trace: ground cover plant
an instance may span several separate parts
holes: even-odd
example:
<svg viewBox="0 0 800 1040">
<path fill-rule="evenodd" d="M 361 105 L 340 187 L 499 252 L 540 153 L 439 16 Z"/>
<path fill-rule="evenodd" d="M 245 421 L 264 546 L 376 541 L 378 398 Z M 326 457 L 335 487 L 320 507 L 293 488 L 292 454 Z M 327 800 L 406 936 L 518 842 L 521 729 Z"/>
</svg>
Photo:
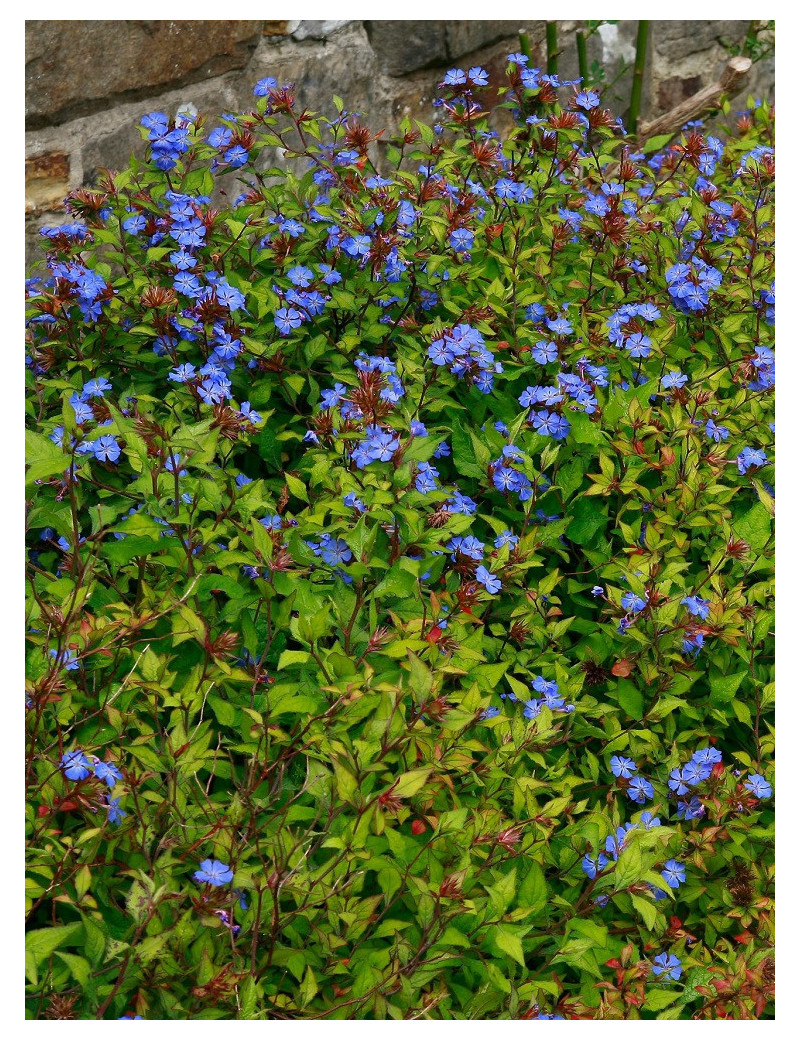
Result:
<svg viewBox="0 0 800 1040">
<path fill-rule="evenodd" d="M 510 54 L 506 84 L 490 86 L 480 67 L 446 73 L 436 126 L 406 123 L 401 141 L 381 141 L 336 99 L 333 119 L 303 111 L 291 88 L 268 77 L 256 84 L 253 112 L 217 119 L 150 112 L 142 121 L 148 158 L 69 196 L 70 223 L 43 231 L 48 259 L 27 282 L 27 470 L 26 757 L 28 843 L 26 985 L 28 1017 L 96 1019 L 748 1019 L 773 1015 L 773 125 L 768 105 L 752 105 L 729 136 L 695 124 L 637 150 L 593 89 L 561 83 Z M 489 130 L 481 100 L 492 89 L 509 124 L 502 136 Z M 277 146 L 304 166 L 296 176 L 264 162 Z"/>
</svg>

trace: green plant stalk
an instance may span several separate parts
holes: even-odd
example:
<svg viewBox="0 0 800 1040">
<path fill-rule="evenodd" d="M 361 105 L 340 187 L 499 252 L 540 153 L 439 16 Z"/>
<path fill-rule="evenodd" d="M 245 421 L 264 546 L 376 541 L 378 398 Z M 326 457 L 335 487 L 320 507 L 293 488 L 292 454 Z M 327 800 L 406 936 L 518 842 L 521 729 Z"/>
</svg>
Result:
<svg viewBox="0 0 800 1040">
<path fill-rule="evenodd" d="M 581 84 L 584 88 L 588 82 L 588 67 L 586 51 L 586 36 L 582 30 L 576 31 L 576 43 L 579 73 L 581 80 Z"/>
<path fill-rule="evenodd" d="M 530 60 L 532 55 L 530 41 L 528 34 L 521 29 L 519 32 L 519 40 L 520 52 L 526 56 Z"/>
<path fill-rule="evenodd" d="M 635 135 L 640 112 L 644 70 L 649 32 L 649 20 L 640 20 L 638 24 L 633 76 L 629 114 L 630 131 Z"/>
<path fill-rule="evenodd" d="M 546 21 L 546 28 L 547 58 L 547 75 L 557 75 L 558 71 L 558 46 L 557 23 L 554 21 Z"/>
</svg>

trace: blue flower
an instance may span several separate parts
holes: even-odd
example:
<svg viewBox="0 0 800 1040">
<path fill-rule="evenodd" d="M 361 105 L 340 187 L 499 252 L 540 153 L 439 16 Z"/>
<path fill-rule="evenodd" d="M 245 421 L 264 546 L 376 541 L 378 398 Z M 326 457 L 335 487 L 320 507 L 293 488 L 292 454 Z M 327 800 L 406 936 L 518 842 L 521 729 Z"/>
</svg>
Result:
<svg viewBox="0 0 800 1040">
<path fill-rule="evenodd" d="M 600 100 L 599 95 L 593 90 L 583 90 L 576 94 L 573 100 L 575 105 L 587 111 L 599 106 Z"/>
<path fill-rule="evenodd" d="M 685 781 L 682 768 L 676 767 L 671 770 L 667 783 L 670 789 L 674 791 L 677 795 L 682 795 L 688 793 L 689 789 Z"/>
<path fill-rule="evenodd" d="M 113 824 L 119 824 L 122 818 L 124 818 L 127 814 L 125 811 L 119 808 L 119 804 L 120 798 L 113 799 L 107 794 L 107 803 L 106 807 L 108 812 L 108 821 Z"/>
<path fill-rule="evenodd" d="M 73 408 L 75 415 L 75 421 L 77 425 L 82 425 L 94 419 L 94 413 L 90 404 L 82 399 L 78 394 L 73 394 L 70 399 L 69 403 Z"/>
<path fill-rule="evenodd" d="M 352 560 L 352 553 L 346 543 L 341 538 L 327 542 L 321 546 L 321 554 L 324 561 L 330 565 L 338 565 L 346 563 Z"/>
<path fill-rule="evenodd" d="M 108 380 L 103 377 L 88 380 L 84 385 L 82 393 L 82 397 L 103 397 L 105 391 L 112 389 L 112 385 Z"/>
<path fill-rule="evenodd" d="M 692 757 L 692 761 L 707 763 L 713 766 L 716 763 L 722 761 L 722 754 L 717 748 L 706 746 L 695 751 Z"/>
<path fill-rule="evenodd" d="M 693 759 L 683 767 L 682 775 L 685 783 L 691 786 L 696 786 L 703 782 L 711 775 L 712 765 L 707 763 L 700 762 Z"/>
<path fill-rule="evenodd" d="M 555 412 L 549 412 L 546 410 L 535 412 L 531 420 L 534 429 L 539 433 L 551 437 L 555 440 L 562 440 L 566 438 L 571 430 L 571 426 L 568 420 L 563 416 Z"/>
<path fill-rule="evenodd" d="M 767 458 L 763 451 L 749 447 L 745 447 L 737 457 L 737 463 L 738 471 L 742 476 L 751 468 L 757 468 L 767 465 Z"/>
<path fill-rule="evenodd" d="M 610 767 L 614 776 L 630 779 L 637 770 L 637 767 L 632 760 L 624 756 L 613 756 L 610 761 Z"/>
<path fill-rule="evenodd" d="M 756 774 L 750 774 L 744 782 L 744 787 L 756 797 L 760 799 L 766 799 L 772 797 L 772 787 L 763 776 Z"/>
<path fill-rule="evenodd" d="M 704 633 L 698 631 L 691 634 L 687 633 L 687 637 L 682 640 L 682 653 L 697 656 L 705 641 Z"/>
<path fill-rule="evenodd" d="M 343 497 L 343 502 L 346 507 L 355 509 L 359 512 L 363 512 L 365 508 L 363 501 L 358 498 L 355 492 L 350 492 Z"/>
<path fill-rule="evenodd" d="M 665 974 L 670 978 L 674 980 L 678 980 L 682 973 L 681 961 L 675 955 L 663 953 L 655 957 L 652 967 L 652 971 L 655 976 L 659 976 Z"/>
<path fill-rule="evenodd" d="M 601 852 L 595 861 L 589 854 L 585 855 L 581 863 L 583 872 L 591 879 L 595 877 L 599 871 L 601 871 L 607 866 L 609 861 L 607 856 Z"/>
<path fill-rule="evenodd" d="M 493 595 L 500 591 L 502 586 L 499 578 L 488 571 L 485 567 L 481 565 L 477 568 L 475 577 L 477 581 L 484 585 L 487 591 Z"/>
<path fill-rule="evenodd" d="M 555 335 L 559 337 L 567 336 L 573 332 L 573 326 L 566 318 L 560 317 L 546 322 L 548 329 Z"/>
<path fill-rule="evenodd" d="M 463 85 L 466 83 L 466 73 L 461 69 L 454 68 L 447 71 L 443 80 L 442 81 L 442 85 L 454 86 Z"/>
<path fill-rule="evenodd" d="M 540 364 L 547 364 L 556 361 L 558 357 L 558 348 L 556 344 L 551 341 L 547 341 L 543 340 L 538 342 L 531 350 L 531 355 L 534 361 Z"/>
<path fill-rule="evenodd" d="M 194 873 L 193 877 L 196 881 L 217 887 L 229 883 L 233 880 L 233 872 L 229 866 L 217 860 L 211 859 L 206 859 L 200 863 L 200 868 Z"/>
<path fill-rule="evenodd" d="M 467 76 L 473 86 L 484 86 L 488 84 L 488 74 L 486 70 L 481 67 L 471 67 L 468 71 Z"/>
<path fill-rule="evenodd" d="M 678 388 L 683 386 L 688 380 L 689 377 L 678 371 L 672 371 L 663 376 L 661 380 L 662 386 L 666 389 Z"/>
<path fill-rule="evenodd" d="M 497 716 L 500 714 L 500 710 L 498 707 L 490 706 L 483 711 L 480 717 L 481 720 L 488 720 Z"/>
<path fill-rule="evenodd" d="M 705 425 L 705 432 L 708 437 L 717 443 L 728 438 L 730 430 L 724 426 L 716 424 L 712 419 L 708 419 Z"/>
<path fill-rule="evenodd" d="M 76 652 L 70 649 L 64 649 L 59 652 L 54 649 L 50 649 L 49 654 L 54 658 L 56 663 L 62 667 L 65 671 L 73 671 L 79 669 L 79 663 Z"/>
<path fill-rule="evenodd" d="M 113 762 L 96 761 L 94 765 L 94 772 L 96 777 L 101 780 L 106 782 L 109 787 L 113 787 L 117 780 L 121 780 L 123 776 L 121 772 Z"/>
<path fill-rule="evenodd" d="M 238 168 L 245 164 L 249 158 L 249 152 L 240 145 L 235 145 L 224 152 L 224 160 L 233 168 Z"/>
<path fill-rule="evenodd" d="M 678 888 L 680 884 L 686 880 L 685 865 L 675 860 L 671 859 L 665 863 L 664 869 L 661 871 L 661 875 L 671 888 Z"/>
<path fill-rule="evenodd" d="M 103 435 L 96 441 L 92 445 L 95 457 L 98 461 L 105 462 L 116 463 L 120 457 L 121 451 L 119 445 L 114 437 L 110 435 Z"/>
<path fill-rule="evenodd" d="M 501 548 L 505 546 L 512 548 L 517 545 L 519 541 L 519 537 L 512 533 L 510 530 L 506 529 L 495 539 L 494 544 L 497 549 Z"/>
<path fill-rule="evenodd" d="M 195 377 L 196 373 L 194 365 L 190 363 L 185 363 L 178 366 L 168 374 L 168 380 L 183 383 L 187 382 Z"/>
<path fill-rule="evenodd" d="M 648 799 L 653 798 L 653 787 L 644 777 L 636 776 L 630 782 L 627 790 L 627 794 L 630 799 L 638 804 L 642 804 Z"/>
<path fill-rule="evenodd" d="M 450 235 L 448 240 L 452 248 L 457 252 L 466 252 L 471 248 L 474 240 L 474 233 L 465 228 L 456 228 Z"/>
<path fill-rule="evenodd" d="M 687 606 L 687 608 L 692 615 L 704 619 L 708 617 L 709 611 L 710 600 L 705 600 L 698 596 L 689 596 L 681 600 L 681 603 Z"/>
<path fill-rule="evenodd" d="M 604 590 L 602 586 L 596 585 L 591 590 L 591 595 L 594 597 L 598 597 L 604 595 Z"/>
<path fill-rule="evenodd" d="M 345 385 L 337 382 L 332 390 L 326 390 L 322 392 L 322 399 L 320 405 L 320 410 L 327 410 L 338 406 L 345 396 L 348 389 Z"/>
<path fill-rule="evenodd" d="M 684 799 L 678 801 L 676 812 L 679 819 L 684 819 L 688 820 L 702 817 L 705 812 L 705 806 L 695 794 L 688 802 Z"/>
<path fill-rule="evenodd" d="M 60 762 L 60 766 L 64 773 L 67 779 L 75 781 L 83 780 L 90 775 L 92 769 L 91 764 L 81 749 L 76 749 L 64 754 Z"/>
<path fill-rule="evenodd" d="M 289 335 L 293 329 L 298 328 L 302 323 L 303 319 L 303 315 L 293 307 L 284 307 L 277 310 L 274 317 L 274 323 L 282 335 Z"/>
<path fill-rule="evenodd" d="M 361 257 L 365 257 L 369 254 L 371 247 L 371 241 L 368 235 L 357 235 L 353 237 L 349 237 L 342 242 L 342 247 L 347 254 L 356 258 Z"/>
<path fill-rule="evenodd" d="M 255 85 L 253 90 L 254 96 L 267 96 L 270 92 L 278 89 L 278 82 L 274 77 L 268 76 L 259 80 Z"/>
<path fill-rule="evenodd" d="M 628 612 L 634 614 L 641 612 L 646 607 L 646 601 L 632 592 L 626 592 L 621 599 L 621 606 Z"/>
</svg>

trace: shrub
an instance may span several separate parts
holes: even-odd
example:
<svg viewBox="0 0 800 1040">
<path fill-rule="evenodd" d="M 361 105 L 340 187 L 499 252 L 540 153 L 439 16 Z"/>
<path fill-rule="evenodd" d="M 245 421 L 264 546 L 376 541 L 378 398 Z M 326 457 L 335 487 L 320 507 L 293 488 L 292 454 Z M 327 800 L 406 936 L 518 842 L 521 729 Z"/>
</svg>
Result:
<svg viewBox="0 0 800 1040">
<path fill-rule="evenodd" d="M 697 124 L 636 151 L 593 90 L 565 90 L 512 55 L 500 106 L 512 127 L 501 140 L 478 105 L 486 73 L 451 69 L 442 85 L 441 126 L 406 125 L 373 166 L 377 137 L 338 104 L 333 120 L 299 110 L 292 88 L 262 79 L 254 111 L 210 125 L 191 113 L 143 118 L 149 158 L 68 197 L 71 224 L 46 230 L 47 268 L 27 283 L 28 598 L 27 602 L 28 1016 L 65 1018 L 754 1018 L 772 1009 L 772 627 L 773 155 L 771 112 L 755 107 L 726 142 Z M 308 168 L 295 176 L 267 165 L 276 147 Z"/>
</svg>

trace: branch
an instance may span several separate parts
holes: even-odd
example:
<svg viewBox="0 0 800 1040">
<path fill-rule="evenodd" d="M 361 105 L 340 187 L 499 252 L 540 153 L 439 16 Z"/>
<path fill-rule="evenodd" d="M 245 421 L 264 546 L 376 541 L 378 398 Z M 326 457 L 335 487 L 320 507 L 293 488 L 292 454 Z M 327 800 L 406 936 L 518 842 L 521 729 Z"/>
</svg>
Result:
<svg viewBox="0 0 800 1040">
<path fill-rule="evenodd" d="M 729 61 L 718 82 L 702 89 L 662 116 L 642 125 L 638 135 L 638 144 L 643 144 L 647 139 L 657 136 L 677 133 L 685 123 L 704 114 L 709 110 L 719 108 L 723 95 L 733 97 L 744 88 L 748 74 L 752 66 L 752 60 L 743 56 L 733 56 Z"/>
</svg>

